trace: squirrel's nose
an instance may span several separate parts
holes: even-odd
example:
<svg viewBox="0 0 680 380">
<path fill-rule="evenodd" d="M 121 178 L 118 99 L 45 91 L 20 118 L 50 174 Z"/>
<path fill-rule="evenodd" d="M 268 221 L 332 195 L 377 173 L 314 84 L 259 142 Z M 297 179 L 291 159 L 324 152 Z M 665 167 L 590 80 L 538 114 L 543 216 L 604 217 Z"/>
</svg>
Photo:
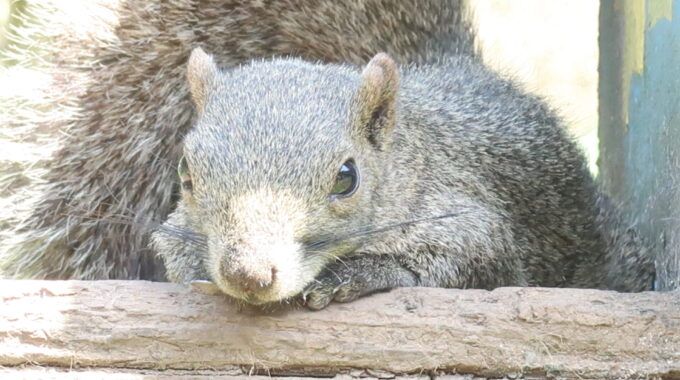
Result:
<svg viewBox="0 0 680 380">
<path fill-rule="evenodd" d="M 264 265 L 259 268 L 235 268 L 223 263 L 222 266 L 222 274 L 225 280 L 234 287 L 245 293 L 253 293 L 271 287 L 276 278 L 277 268 L 272 265 Z"/>
</svg>

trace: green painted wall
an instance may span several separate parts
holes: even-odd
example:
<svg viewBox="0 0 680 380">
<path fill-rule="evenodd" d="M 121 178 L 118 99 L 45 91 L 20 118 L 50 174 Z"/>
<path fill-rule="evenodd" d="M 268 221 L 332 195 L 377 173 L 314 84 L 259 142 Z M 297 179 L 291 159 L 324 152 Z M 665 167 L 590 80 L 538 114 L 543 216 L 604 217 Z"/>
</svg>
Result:
<svg viewBox="0 0 680 380">
<path fill-rule="evenodd" d="M 680 0 L 601 0 L 600 31 L 599 100 L 600 176 L 607 192 L 630 208 L 636 227 L 657 244 L 657 287 L 663 291 L 680 287 Z"/>
</svg>

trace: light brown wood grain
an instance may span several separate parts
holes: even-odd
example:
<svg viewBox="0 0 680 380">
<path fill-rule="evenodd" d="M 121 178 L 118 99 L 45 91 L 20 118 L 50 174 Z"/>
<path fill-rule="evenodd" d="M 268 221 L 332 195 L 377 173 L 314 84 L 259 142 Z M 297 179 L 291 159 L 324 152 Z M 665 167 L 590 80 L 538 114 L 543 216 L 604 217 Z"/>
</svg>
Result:
<svg viewBox="0 0 680 380">
<path fill-rule="evenodd" d="M 197 293 L 182 285 L 136 281 L 8 281 L 0 281 L 0 365 L 9 370 L 23 366 L 141 370 L 187 370 L 220 371 L 229 375 L 254 373 L 308 376 L 329 376 L 367 369 L 389 374 L 458 373 L 490 377 L 555 375 L 569 377 L 680 377 L 680 293 L 651 292 L 631 294 L 591 290 L 531 288 L 501 288 L 493 291 L 420 288 L 405 288 L 374 295 L 349 304 L 334 304 L 322 311 L 292 310 L 269 314 L 241 311 L 221 296 Z"/>
</svg>

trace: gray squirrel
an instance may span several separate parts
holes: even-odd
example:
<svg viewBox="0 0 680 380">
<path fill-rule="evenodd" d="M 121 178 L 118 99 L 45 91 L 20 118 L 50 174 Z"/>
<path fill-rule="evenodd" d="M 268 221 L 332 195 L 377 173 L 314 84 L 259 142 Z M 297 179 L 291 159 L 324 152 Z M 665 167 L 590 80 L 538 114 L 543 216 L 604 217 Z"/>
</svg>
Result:
<svg viewBox="0 0 680 380">
<path fill-rule="evenodd" d="M 193 47 L 202 46 L 214 53 L 216 62 L 223 68 L 234 67 L 256 58 L 292 55 L 315 61 L 365 64 L 376 52 L 385 51 L 400 63 L 420 63 L 434 61 L 447 54 L 474 55 L 474 38 L 465 19 L 462 2 L 434 0 L 403 1 L 381 0 L 294 0 L 282 1 L 156 0 L 136 1 L 120 0 L 94 1 L 80 0 L 80 6 L 72 1 L 25 1 L 15 3 L 18 23 L 11 29 L 10 46 L 0 55 L 32 70 L 32 77 L 50 85 L 27 87 L 1 100 L 4 112 L 0 112 L 0 144 L 9 143 L 31 153 L 0 164 L 0 200 L 6 209 L 0 215 L 0 277 L 22 278 L 77 279 L 164 279 L 164 268 L 149 246 L 150 229 L 165 219 L 177 202 L 176 166 L 181 152 L 181 142 L 195 115 L 185 79 L 185 64 Z M 40 155 L 46 147 L 52 150 L 51 154 Z"/>
<path fill-rule="evenodd" d="M 301 295 L 310 309 L 322 309 L 332 301 L 347 302 L 369 293 L 401 286 L 417 286 L 490 289 L 501 286 L 585 287 L 628 291 L 651 290 L 655 272 L 651 250 L 633 229 L 626 228 L 617 210 L 597 188 L 580 151 L 570 139 L 560 118 L 541 100 L 489 70 L 477 58 L 463 54 L 450 55 L 434 63 L 400 66 L 386 53 L 376 54 L 366 66 L 312 63 L 290 58 L 257 61 L 223 72 L 205 51 L 195 48 L 188 62 L 187 79 L 199 116 L 183 141 L 183 154 L 178 171 L 183 193 L 176 209 L 151 237 L 172 281 L 210 280 L 229 296 L 251 304 L 270 304 Z"/>
</svg>

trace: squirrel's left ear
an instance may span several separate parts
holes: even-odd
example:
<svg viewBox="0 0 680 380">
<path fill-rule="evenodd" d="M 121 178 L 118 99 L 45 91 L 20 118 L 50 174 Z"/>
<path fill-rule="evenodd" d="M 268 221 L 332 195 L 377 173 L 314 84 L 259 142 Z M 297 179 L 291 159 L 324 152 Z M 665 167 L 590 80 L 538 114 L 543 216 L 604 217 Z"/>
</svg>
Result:
<svg viewBox="0 0 680 380">
<path fill-rule="evenodd" d="M 360 138 L 365 138 L 377 149 L 382 150 L 386 147 L 389 133 L 394 125 L 400 77 L 397 66 L 390 56 L 384 53 L 379 53 L 371 59 L 363 71 L 361 77 L 361 84 L 355 102 L 356 115 L 354 119 L 355 132 L 358 132 Z"/>
<path fill-rule="evenodd" d="M 218 69 L 211 56 L 206 53 L 200 47 L 194 49 L 189 57 L 187 69 L 187 78 L 191 95 L 198 109 L 199 113 L 203 112 L 208 99 L 209 93 L 212 89 L 213 83 L 218 72 Z"/>
</svg>

